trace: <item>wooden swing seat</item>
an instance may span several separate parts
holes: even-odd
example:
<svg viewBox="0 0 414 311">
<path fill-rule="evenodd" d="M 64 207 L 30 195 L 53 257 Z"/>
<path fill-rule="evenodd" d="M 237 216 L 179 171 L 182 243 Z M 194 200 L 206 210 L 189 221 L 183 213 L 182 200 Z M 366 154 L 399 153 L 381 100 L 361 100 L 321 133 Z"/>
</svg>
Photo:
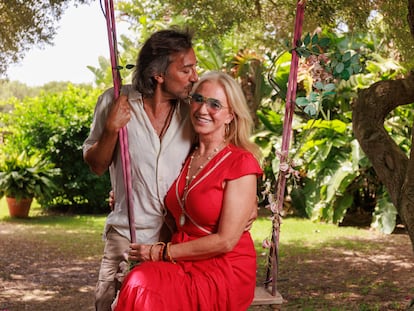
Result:
<svg viewBox="0 0 414 311">
<path fill-rule="evenodd" d="M 252 306 L 257 305 L 255 306 L 262 305 L 280 305 L 283 303 L 283 299 L 280 293 L 277 290 L 275 296 L 272 295 L 272 290 L 271 286 L 270 286 L 266 288 L 263 286 L 256 286 L 255 292 L 255 296 L 253 301 L 251 304 Z"/>
</svg>

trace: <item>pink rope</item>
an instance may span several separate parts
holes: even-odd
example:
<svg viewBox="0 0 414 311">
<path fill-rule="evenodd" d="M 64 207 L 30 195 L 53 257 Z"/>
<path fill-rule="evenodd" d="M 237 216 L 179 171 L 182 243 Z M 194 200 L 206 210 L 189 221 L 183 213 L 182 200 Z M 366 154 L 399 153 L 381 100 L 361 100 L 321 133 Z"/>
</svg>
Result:
<svg viewBox="0 0 414 311">
<path fill-rule="evenodd" d="M 287 160 L 290 143 L 292 128 L 292 121 L 294 112 L 297 86 L 297 77 L 299 57 L 295 49 L 292 49 L 292 56 L 288 84 L 287 91 L 285 112 L 282 139 L 282 147 L 280 159 L 280 163 L 283 163 Z M 273 256 L 273 261 L 272 265 L 273 269 L 272 274 L 272 295 L 275 296 L 277 289 L 276 283 L 278 271 L 278 266 L 276 260 L 278 255 L 279 235 L 280 225 L 279 214 L 282 210 L 283 206 L 286 178 L 285 172 L 279 170 L 277 187 L 276 190 L 276 209 L 278 213 L 274 219 L 272 238 L 275 246 Z M 297 3 L 293 43 L 293 47 L 296 47 L 296 43 L 300 40 L 302 33 L 305 6 L 306 0 L 299 0 Z"/>
<path fill-rule="evenodd" d="M 121 157 L 123 172 L 123 177 L 126 195 L 127 200 L 126 200 L 128 212 L 129 229 L 132 243 L 136 243 L 135 220 L 133 206 L 132 193 L 131 170 L 129 150 L 127 127 L 125 126 L 119 131 L 119 140 L 121 151 Z M 122 84 L 121 77 L 118 68 L 117 56 L 118 54 L 117 50 L 116 29 L 113 0 L 105 0 L 105 14 L 107 26 L 110 55 L 112 70 L 112 74 L 114 86 L 114 96 L 116 100 L 119 96 Z"/>
<path fill-rule="evenodd" d="M 292 49 L 292 55 L 290 71 L 287 90 L 286 105 L 285 109 L 284 124 L 282 138 L 282 149 L 280 162 L 283 163 L 287 159 L 290 143 L 292 128 L 292 121 L 294 112 L 297 87 L 297 77 L 299 57 L 295 49 Z M 293 46 L 296 47 L 296 42 L 301 38 L 304 15 L 305 1 L 303 0 L 299 0 L 297 6 Z M 280 208 L 283 203 L 285 183 L 286 180 L 284 172 L 279 171 L 280 176 L 278 190 L 279 196 L 277 197 L 279 206 Z"/>
</svg>

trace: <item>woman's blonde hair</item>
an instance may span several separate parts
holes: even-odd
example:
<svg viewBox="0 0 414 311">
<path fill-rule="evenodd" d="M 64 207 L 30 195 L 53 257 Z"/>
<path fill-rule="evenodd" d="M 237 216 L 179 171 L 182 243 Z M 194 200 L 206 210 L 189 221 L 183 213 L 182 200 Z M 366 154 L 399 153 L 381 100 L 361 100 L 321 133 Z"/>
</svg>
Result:
<svg viewBox="0 0 414 311">
<path fill-rule="evenodd" d="M 194 86 L 192 90 L 196 90 L 199 86 L 205 82 L 217 82 L 222 86 L 226 94 L 229 105 L 234 116 L 233 120 L 229 123 L 225 139 L 231 143 L 252 153 L 259 162 L 261 161 L 261 152 L 259 147 L 255 143 L 250 140 L 254 124 L 243 92 L 240 86 L 234 78 L 224 72 L 215 71 L 204 73 Z"/>
</svg>

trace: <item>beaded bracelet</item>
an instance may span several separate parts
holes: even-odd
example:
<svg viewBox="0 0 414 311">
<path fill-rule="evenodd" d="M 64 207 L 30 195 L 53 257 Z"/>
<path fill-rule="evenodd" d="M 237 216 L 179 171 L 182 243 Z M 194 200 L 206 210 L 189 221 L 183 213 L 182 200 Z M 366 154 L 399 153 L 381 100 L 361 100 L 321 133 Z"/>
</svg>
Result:
<svg viewBox="0 0 414 311">
<path fill-rule="evenodd" d="M 152 251 L 153 247 L 159 245 L 161 246 L 159 254 L 159 259 L 157 260 L 162 260 L 162 254 L 165 247 L 165 243 L 163 242 L 159 242 L 155 243 L 151 245 L 149 253 L 150 261 L 154 261 L 154 258 L 152 256 Z"/>
<path fill-rule="evenodd" d="M 158 242 L 155 244 L 160 245 L 161 245 L 161 247 L 159 253 L 159 259 L 157 260 L 162 261 L 163 259 L 163 255 L 166 244 L 163 242 Z"/>
</svg>

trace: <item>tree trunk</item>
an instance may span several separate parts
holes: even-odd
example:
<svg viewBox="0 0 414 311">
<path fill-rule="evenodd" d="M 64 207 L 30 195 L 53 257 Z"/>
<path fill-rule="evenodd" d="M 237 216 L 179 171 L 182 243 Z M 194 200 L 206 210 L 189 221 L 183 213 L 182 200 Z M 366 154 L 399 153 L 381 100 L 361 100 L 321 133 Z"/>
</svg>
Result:
<svg viewBox="0 0 414 311">
<path fill-rule="evenodd" d="M 377 82 L 367 89 L 359 91 L 357 100 L 353 103 L 353 129 L 355 136 L 359 142 L 361 147 L 371 162 L 377 174 L 389 192 L 391 199 L 408 231 L 414 251 L 414 148 L 411 147 L 410 160 L 406 155 L 398 146 L 389 135 L 384 128 L 384 122 L 385 118 L 392 110 L 401 105 L 409 104 L 414 102 L 414 75 L 412 74 L 405 79 L 384 81 Z M 412 137 L 412 144 L 414 141 L 414 137 Z"/>
<path fill-rule="evenodd" d="M 408 0 L 408 15 L 407 17 L 410 30 L 410 31 L 413 37 L 414 35 L 414 0 Z"/>
</svg>

